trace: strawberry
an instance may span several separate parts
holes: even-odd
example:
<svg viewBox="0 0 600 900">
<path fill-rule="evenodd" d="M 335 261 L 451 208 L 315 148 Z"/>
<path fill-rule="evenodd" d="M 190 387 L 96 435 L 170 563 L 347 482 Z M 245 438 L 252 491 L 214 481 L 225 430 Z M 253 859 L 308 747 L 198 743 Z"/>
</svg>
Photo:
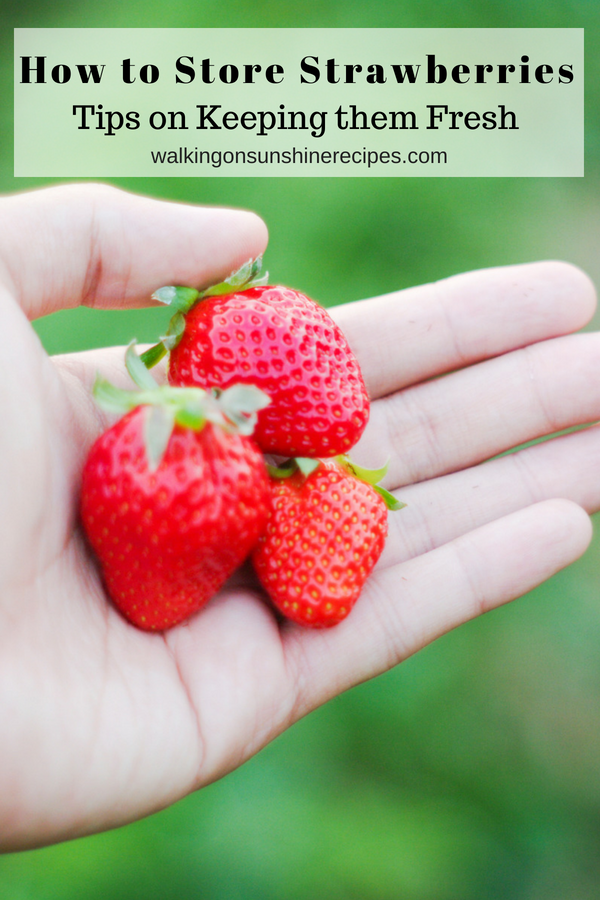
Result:
<svg viewBox="0 0 600 900">
<path fill-rule="evenodd" d="M 349 614 L 383 549 L 387 533 L 387 508 L 400 509 L 403 505 L 382 488 L 357 478 L 356 472 L 372 481 L 380 479 L 385 469 L 371 473 L 354 465 L 344 458 L 322 461 L 300 460 L 272 472 L 272 511 L 266 531 L 259 540 L 252 556 L 255 571 L 274 604 L 283 615 L 299 624 L 316 628 L 330 627 L 340 622 Z"/>
<path fill-rule="evenodd" d="M 143 369 L 144 391 L 122 392 L 104 382 L 98 382 L 95 391 L 100 403 L 113 410 L 131 410 L 94 442 L 82 472 L 81 516 L 87 537 L 101 564 L 105 584 L 111 599 L 129 621 L 144 630 L 163 630 L 176 625 L 201 608 L 248 555 L 266 525 L 270 504 L 268 476 L 261 454 L 246 434 L 253 424 L 253 412 L 267 399 L 248 389 L 225 391 L 218 402 L 203 391 L 152 387 L 153 380 L 130 347 L 127 365 L 134 377 Z"/>
<path fill-rule="evenodd" d="M 163 344 L 142 355 L 146 364 L 150 366 L 167 347 L 170 351 L 169 382 L 174 385 L 226 388 L 235 383 L 254 384 L 272 398 L 269 407 L 259 412 L 254 438 L 264 452 L 283 456 L 330 457 L 346 452 L 358 441 L 368 421 L 369 399 L 359 366 L 342 332 L 324 308 L 298 291 L 279 286 L 257 285 L 253 273 L 261 265 L 257 263 L 202 294 L 187 288 L 163 288 L 154 295 L 178 309 Z"/>
</svg>

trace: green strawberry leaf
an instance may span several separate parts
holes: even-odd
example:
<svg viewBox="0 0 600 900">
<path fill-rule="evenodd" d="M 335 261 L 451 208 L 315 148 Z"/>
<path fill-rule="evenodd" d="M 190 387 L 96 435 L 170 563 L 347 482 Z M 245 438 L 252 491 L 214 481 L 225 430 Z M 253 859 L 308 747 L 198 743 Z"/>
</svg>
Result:
<svg viewBox="0 0 600 900">
<path fill-rule="evenodd" d="M 374 489 L 384 500 L 388 509 L 391 511 L 396 511 L 406 507 L 407 504 L 396 499 L 390 492 L 378 485 L 373 485 Z"/>
<path fill-rule="evenodd" d="M 200 296 L 200 292 L 193 288 L 182 286 L 166 286 L 159 289 L 152 294 L 152 298 L 170 307 L 176 312 L 184 313 L 188 312 Z"/>
<path fill-rule="evenodd" d="M 358 465 L 347 457 L 343 456 L 336 458 L 340 463 L 360 480 L 372 485 L 376 485 L 386 476 L 389 466 L 389 460 L 381 467 L 377 469 L 369 469 Z"/>
<path fill-rule="evenodd" d="M 235 425 L 238 432 L 248 436 L 252 434 L 257 422 L 257 413 L 270 404 L 271 398 L 265 393 L 253 385 L 237 384 L 221 392 L 218 397 L 220 409 L 226 417 Z"/>
<path fill-rule="evenodd" d="M 298 468 L 306 478 L 316 470 L 320 464 L 320 460 L 307 458 L 296 457 L 295 462 Z"/>
<path fill-rule="evenodd" d="M 160 340 L 166 350 L 169 351 L 175 347 L 179 341 L 185 329 L 185 318 L 182 312 L 177 312 L 171 319 L 165 335 L 160 338 Z"/>
<path fill-rule="evenodd" d="M 157 383 L 148 370 L 142 359 L 138 356 L 134 349 L 136 341 L 132 341 L 127 348 L 125 356 L 125 364 L 130 376 L 136 385 L 141 390 L 148 390 L 152 391 L 158 387 Z"/>
<path fill-rule="evenodd" d="M 150 406 L 144 419 L 144 440 L 149 469 L 152 473 L 158 468 L 166 450 L 174 427 L 176 414 L 173 407 L 164 405 Z"/>
<path fill-rule="evenodd" d="M 250 259 L 221 283 L 209 287 L 200 294 L 202 298 L 230 293 L 236 290 L 242 290 L 268 283 L 268 272 L 260 276 L 262 265 L 262 255 L 253 260 Z"/>
<path fill-rule="evenodd" d="M 222 417 L 218 417 L 211 415 L 202 397 L 197 400 L 193 399 L 183 405 L 177 406 L 175 412 L 175 421 L 183 427 L 198 431 L 202 429 L 207 420 L 216 421 L 217 419 L 217 424 L 224 425 Z"/>
<path fill-rule="evenodd" d="M 349 459 L 349 457 L 343 455 L 336 457 L 336 460 L 341 466 L 360 480 L 372 486 L 374 489 L 384 500 L 388 509 L 392 511 L 396 511 L 406 507 L 405 503 L 396 499 L 391 493 L 384 488 L 380 486 L 378 482 L 382 480 L 387 473 L 389 466 L 389 461 L 383 466 L 378 469 L 369 469 L 358 465 Z"/>
<path fill-rule="evenodd" d="M 115 386 L 98 374 L 95 381 L 92 392 L 95 400 L 100 407 L 107 412 L 121 415 L 139 405 L 139 393 L 132 391 L 125 391 Z"/>
</svg>

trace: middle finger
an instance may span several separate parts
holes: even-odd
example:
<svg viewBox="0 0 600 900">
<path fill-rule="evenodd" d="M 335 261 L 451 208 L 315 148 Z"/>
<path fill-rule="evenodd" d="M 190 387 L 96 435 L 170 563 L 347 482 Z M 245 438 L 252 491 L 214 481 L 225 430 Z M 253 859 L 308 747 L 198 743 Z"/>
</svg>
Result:
<svg viewBox="0 0 600 900">
<path fill-rule="evenodd" d="M 470 466 L 531 440 L 577 425 L 593 422 L 600 417 L 600 333 L 574 335 L 543 342 L 470 367 L 435 380 L 420 384 L 373 403 L 369 426 L 352 456 L 357 462 L 376 465 L 388 458 L 391 463 L 385 483 L 390 489 L 417 482 Z"/>
</svg>

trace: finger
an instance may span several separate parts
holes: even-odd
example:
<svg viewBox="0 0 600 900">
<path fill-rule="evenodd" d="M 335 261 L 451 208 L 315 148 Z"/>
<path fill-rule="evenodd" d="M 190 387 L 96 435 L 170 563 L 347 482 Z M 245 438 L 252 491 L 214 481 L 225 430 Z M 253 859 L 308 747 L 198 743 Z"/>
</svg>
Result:
<svg viewBox="0 0 600 900">
<path fill-rule="evenodd" d="M 29 318 L 80 305 L 115 308 L 149 305 L 152 292 L 163 285 L 176 283 L 200 287 L 221 280 L 247 260 L 261 254 L 267 243 L 266 227 L 255 214 L 243 211 L 202 207 L 161 201 L 131 194 L 106 185 L 85 184 L 55 187 L 5 198 L 0 203 L 0 267 L 5 283 L 21 303 Z"/>
<path fill-rule="evenodd" d="M 598 461 L 600 457 L 600 425 L 553 439 L 472 468 L 403 488 L 396 495 L 409 505 L 400 512 L 390 514 L 388 519 L 389 533 L 385 548 L 378 565 L 384 568 L 423 554 L 482 525 L 543 500 L 559 497 L 573 501 L 590 513 L 600 510 L 600 479 L 598 475 Z"/>
<path fill-rule="evenodd" d="M 298 699 L 295 713 L 298 717 L 345 689 L 385 671 L 444 633 L 469 619 L 509 601 L 528 591 L 579 557 L 585 550 L 591 538 L 591 522 L 582 509 L 567 500 L 551 500 L 527 508 L 484 526 L 420 557 L 373 575 L 351 616 L 335 628 L 321 632 L 292 627 L 285 636 L 286 650 L 298 682 Z"/>
<path fill-rule="evenodd" d="M 387 486 L 396 487 L 430 478 L 472 465 L 527 441 L 600 418 L 600 333 L 568 336 L 537 344 L 405 390 L 373 404 L 369 426 L 353 454 L 357 462 L 368 464 L 391 458 Z"/>
<path fill-rule="evenodd" d="M 591 281 L 581 270 L 564 262 L 542 262 L 466 273 L 438 282 L 331 309 L 358 357 L 371 397 L 377 398 L 414 383 L 535 342 L 575 331 L 589 321 L 595 309 L 595 290 Z"/>
</svg>

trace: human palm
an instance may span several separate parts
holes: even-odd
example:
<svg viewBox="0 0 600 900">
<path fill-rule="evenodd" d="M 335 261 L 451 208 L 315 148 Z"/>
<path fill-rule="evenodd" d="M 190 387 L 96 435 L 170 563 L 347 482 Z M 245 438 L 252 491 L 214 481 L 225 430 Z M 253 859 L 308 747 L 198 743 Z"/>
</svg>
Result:
<svg viewBox="0 0 600 900">
<path fill-rule="evenodd" d="M 236 767 L 298 718 L 346 688 L 386 670 L 460 622 L 522 594 L 582 554 L 590 538 L 589 512 L 600 506 L 600 481 L 596 473 L 600 434 L 595 426 L 502 456 L 497 455 L 527 441 L 600 418 L 599 336 L 567 334 L 587 322 L 594 308 L 594 290 L 581 272 L 563 264 L 549 263 L 480 272 L 332 310 L 358 356 L 373 402 L 368 429 L 352 457 L 374 467 L 391 459 L 386 483 L 409 507 L 391 515 L 385 552 L 351 616 L 333 630 L 310 631 L 275 618 L 249 568 L 241 570 L 202 612 L 165 635 L 142 633 L 125 622 L 107 600 L 97 567 L 77 525 L 78 483 L 87 448 L 108 422 L 90 398 L 95 372 L 126 386 L 122 347 L 48 359 L 26 319 L 82 303 L 104 307 L 139 306 L 163 283 L 209 284 L 262 251 L 267 240 L 263 224 L 252 214 L 166 204 L 90 185 L 53 189 L 3 200 L 0 206 L 2 380 L 0 581 L 1 595 L 0 710 L 8 727 L 0 754 L 0 831 L 5 849 L 33 846 L 119 825 L 160 808 Z"/>
</svg>

